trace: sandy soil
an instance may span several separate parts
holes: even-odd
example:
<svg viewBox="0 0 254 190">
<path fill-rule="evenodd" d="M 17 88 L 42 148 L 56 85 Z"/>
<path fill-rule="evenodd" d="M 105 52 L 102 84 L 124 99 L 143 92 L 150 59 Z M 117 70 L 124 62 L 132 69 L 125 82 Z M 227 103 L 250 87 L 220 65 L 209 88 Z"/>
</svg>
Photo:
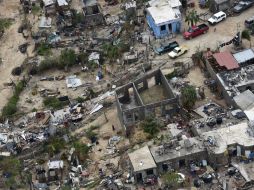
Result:
<svg viewBox="0 0 254 190">
<path fill-rule="evenodd" d="M 27 56 L 26 54 L 23 54 L 18 51 L 18 46 L 26 42 L 22 35 L 17 32 L 18 28 L 20 25 L 23 16 L 19 14 L 19 0 L 10 0 L 4 1 L 0 4 L 0 17 L 5 18 L 10 18 L 14 19 L 13 23 L 0 40 L 0 56 L 2 57 L 3 61 L 2 65 L 0 65 L 0 111 L 8 100 L 8 99 L 12 94 L 12 88 L 4 86 L 4 83 L 10 82 L 12 80 L 16 81 L 20 77 L 15 77 L 11 75 L 12 69 L 16 67 L 21 65 Z M 31 45 L 28 48 L 28 56 L 31 56 L 33 48 L 31 39 L 28 39 L 28 41 Z"/>
</svg>

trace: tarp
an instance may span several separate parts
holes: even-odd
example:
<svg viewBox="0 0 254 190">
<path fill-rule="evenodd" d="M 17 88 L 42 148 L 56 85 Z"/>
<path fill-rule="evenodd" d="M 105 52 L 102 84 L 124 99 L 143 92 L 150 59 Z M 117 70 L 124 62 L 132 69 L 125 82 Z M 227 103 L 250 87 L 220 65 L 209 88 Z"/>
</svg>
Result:
<svg viewBox="0 0 254 190">
<path fill-rule="evenodd" d="M 68 88 L 74 88 L 82 85 L 82 83 L 80 79 L 76 78 L 76 75 L 72 75 L 74 76 L 70 76 L 66 78 L 66 83 Z"/>
</svg>

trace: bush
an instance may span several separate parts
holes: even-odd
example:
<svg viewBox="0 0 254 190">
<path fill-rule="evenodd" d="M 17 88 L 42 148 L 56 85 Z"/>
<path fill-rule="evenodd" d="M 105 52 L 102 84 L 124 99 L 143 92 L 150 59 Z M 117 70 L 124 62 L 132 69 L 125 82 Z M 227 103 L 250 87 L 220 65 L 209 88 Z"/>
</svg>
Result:
<svg viewBox="0 0 254 190">
<path fill-rule="evenodd" d="M 175 69 L 174 71 L 164 76 L 168 79 L 169 80 L 177 76 L 177 71 Z"/>
<path fill-rule="evenodd" d="M 196 100 L 197 102 L 197 98 L 196 89 L 192 86 L 187 86 L 181 89 L 181 100 L 183 107 L 187 109 L 188 110 L 192 109 L 195 104 Z"/>
<path fill-rule="evenodd" d="M 25 86 L 24 81 L 20 81 L 16 86 L 14 90 L 13 96 L 9 99 L 8 103 L 4 106 L 2 112 L 2 116 L 5 117 L 10 116 L 16 113 L 17 111 L 17 104 L 19 100 L 20 93 L 23 91 L 24 87 Z"/>
<path fill-rule="evenodd" d="M 64 102 L 59 100 L 55 97 L 48 97 L 43 100 L 44 106 L 48 107 L 49 108 L 56 109 L 60 109 L 69 104 L 67 103 L 69 102 Z"/>
<path fill-rule="evenodd" d="M 161 126 L 160 125 L 154 118 L 147 118 L 146 120 L 141 123 L 141 126 L 145 133 L 147 133 L 153 137 L 158 133 Z"/>
<path fill-rule="evenodd" d="M 74 65 L 76 62 L 77 57 L 74 50 L 70 49 L 66 49 L 62 51 L 61 50 L 61 54 L 59 58 L 58 64 L 58 68 L 60 69 L 64 69 L 65 67 L 69 67 Z"/>
<path fill-rule="evenodd" d="M 66 144 L 66 143 L 63 138 L 57 137 L 52 137 L 54 138 L 50 138 L 44 145 L 44 150 L 50 154 L 52 157 L 54 154 L 58 154 L 59 153 L 65 148 Z"/>
<path fill-rule="evenodd" d="M 0 18 L 0 38 L 2 33 L 3 34 L 5 30 L 5 29 L 9 28 L 12 23 L 12 20 L 10 19 L 4 18 Z"/>
<path fill-rule="evenodd" d="M 41 43 L 37 49 L 38 56 L 39 55 L 44 56 L 48 56 L 52 54 L 50 45 L 44 42 L 42 43 Z"/>
<path fill-rule="evenodd" d="M 81 97 L 77 97 L 76 100 L 78 103 L 82 103 L 85 102 L 85 99 Z"/>
<path fill-rule="evenodd" d="M 73 145 L 75 149 L 75 153 L 78 155 L 79 159 L 83 160 L 88 157 L 88 154 L 90 149 L 87 145 L 82 143 L 78 141 L 75 141 L 73 144 Z"/>
<path fill-rule="evenodd" d="M 45 60 L 41 61 L 38 67 L 38 71 L 41 72 L 49 70 L 53 68 L 57 68 L 58 64 L 58 60 L 56 58 L 50 57 L 52 58 L 46 58 Z"/>
</svg>

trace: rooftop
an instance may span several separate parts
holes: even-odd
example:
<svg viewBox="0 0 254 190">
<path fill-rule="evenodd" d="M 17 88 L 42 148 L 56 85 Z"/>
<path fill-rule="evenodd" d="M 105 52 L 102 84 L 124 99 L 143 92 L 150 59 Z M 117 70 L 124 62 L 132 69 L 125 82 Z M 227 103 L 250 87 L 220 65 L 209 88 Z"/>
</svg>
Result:
<svg viewBox="0 0 254 190">
<path fill-rule="evenodd" d="M 134 172 L 142 171 L 145 170 L 155 168 L 157 167 L 155 163 L 151 153 L 148 147 L 149 146 L 145 146 L 145 147 L 139 149 L 133 152 L 128 154 L 133 167 Z"/>
<path fill-rule="evenodd" d="M 250 60 L 253 60 L 254 58 L 254 51 L 251 49 L 245 49 L 245 50 L 238 52 L 234 54 L 233 55 L 236 60 L 238 63 L 239 64 L 245 63 L 246 62 Z"/>
<path fill-rule="evenodd" d="M 200 136 L 207 142 L 207 147 L 208 149 L 216 154 L 220 154 L 224 153 L 227 149 L 228 146 L 236 144 L 240 145 L 244 147 L 249 147 L 254 146 L 254 138 L 252 130 L 249 126 L 247 122 L 243 122 L 229 127 L 226 127 L 204 133 Z"/>
<path fill-rule="evenodd" d="M 254 107 L 254 94 L 249 90 L 247 90 L 243 92 L 233 98 L 236 103 L 243 111 L 248 110 Z"/>
<path fill-rule="evenodd" d="M 180 19 L 181 15 L 178 9 L 175 9 L 173 8 L 169 5 L 164 5 L 162 6 L 156 6 L 147 8 L 147 10 L 152 17 L 153 17 L 155 24 L 160 25 L 162 25 L 168 22 L 173 20 Z"/>
<path fill-rule="evenodd" d="M 178 0 L 150 0 L 149 3 L 149 4 L 151 7 L 160 6 L 169 5 L 173 8 L 180 7 L 182 5 L 180 1 Z"/>
<path fill-rule="evenodd" d="M 238 62 L 235 59 L 232 55 L 231 53 L 227 52 L 219 52 L 221 53 L 217 53 L 213 54 L 213 56 L 218 64 L 222 67 L 224 67 L 228 70 L 230 70 L 234 69 L 239 68 Z"/>
<path fill-rule="evenodd" d="M 184 156 L 202 152 L 206 151 L 203 145 L 202 139 L 201 139 L 197 137 L 193 137 L 195 138 L 190 138 L 182 140 L 176 143 L 180 143 L 178 145 L 174 144 L 174 143 L 170 145 L 162 145 L 158 147 L 155 147 L 151 148 L 151 152 L 153 156 L 156 163 L 160 163 L 169 160 L 181 157 L 185 157 Z"/>
</svg>

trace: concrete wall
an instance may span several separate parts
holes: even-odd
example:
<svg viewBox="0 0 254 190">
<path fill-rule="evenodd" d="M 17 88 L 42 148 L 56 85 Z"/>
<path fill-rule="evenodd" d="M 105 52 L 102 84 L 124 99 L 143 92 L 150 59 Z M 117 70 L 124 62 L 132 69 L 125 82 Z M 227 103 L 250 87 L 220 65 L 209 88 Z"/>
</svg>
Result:
<svg viewBox="0 0 254 190">
<path fill-rule="evenodd" d="M 148 175 L 147 176 L 147 171 L 150 170 L 149 168 L 148 170 L 144 170 L 139 172 L 135 172 L 134 175 L 135 182 L 137 182 L 137 175 L 141 173 L 142 175 L 143 180 L 145 180 L 145 179 Z M 157 168 L 152 168 L 154 176 L 155 175 L 159 174 L 157 172 Z"/>
<path fill-rule="evenodd" d="M 190 155 L 183 156 L 176 158 L 172 159 L 168 159 L 167 161 L 159 163 L 157 163 L 158 171 L 158 172 L 162 173 L 164 172 L 162 166 L 163 164 L 167 164 L 169 167 L 169 169 L 173 169 L 178 170 L 179 168 L 179 161 L 181 160 L 185 160 L 185 166 L 187 166 L 188 167 L 191 161 L 197 161 L 208 160 L 207 153 L 206 151 L 202 151 L 202 152 L 190 154 Z"/>
<path fill-rule="evenodd" d="M 207 70 L 211 76 L 212 79 L 216 80 L 217 84 L 218 91 L 222 93 L 223 97 L 225 100 L 227 104 L 228 105 L 230 106 L 235 104 L 233 100 L 233 98 L 231 98 L 225 89 L 223 85 L 219 79 L 218 78 L 216 73 L 208 61 L 207 59 L 205 65 Z"/>
</svg>

